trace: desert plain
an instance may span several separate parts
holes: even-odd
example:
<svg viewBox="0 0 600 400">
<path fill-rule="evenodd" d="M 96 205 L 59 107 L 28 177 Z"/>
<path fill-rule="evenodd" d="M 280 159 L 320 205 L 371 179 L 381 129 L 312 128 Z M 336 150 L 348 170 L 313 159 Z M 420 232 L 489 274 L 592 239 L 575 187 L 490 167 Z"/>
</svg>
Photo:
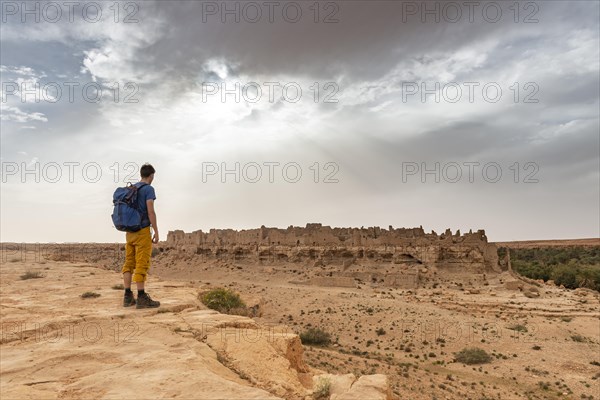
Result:
<svg viewBox="0 0 600 400">
<path fill-rule="evenodd" d="M 599 238 L 572 241 L 488 243 L 484 232 L 425 234 L 422 229 L 332 228 L 310 223 L 306 228 L 291 227 L 286 230 L 265 227 L 248 231 L 216 230 L 186 234 L 176 230 L 154 248 L 146 291 L 162 303 L 159 309 L 140 310 L 122 307 L 122 280 L 123 244 L 2 244 L 0 319 L 2 323 L 0 397 L 4 399 L 318 399 L 600 399 L 600 297 L 598 291 L 582 288 L 573 290 L 520 276 L 510 268 L 510 257 L 498 256 L 498 247 L 557 246 L 600 246 Z M 216 288 L 226 288 L 240 295 L 247 308 L 245 313 L 219 313 L 201 302 L 202 294 Z M 327 343 L 303 343 L 301 337 L 312 329 L 329 335 Z M 471 364 L 457 355 L 478 349 L 488 358 Z"/>
</svg>

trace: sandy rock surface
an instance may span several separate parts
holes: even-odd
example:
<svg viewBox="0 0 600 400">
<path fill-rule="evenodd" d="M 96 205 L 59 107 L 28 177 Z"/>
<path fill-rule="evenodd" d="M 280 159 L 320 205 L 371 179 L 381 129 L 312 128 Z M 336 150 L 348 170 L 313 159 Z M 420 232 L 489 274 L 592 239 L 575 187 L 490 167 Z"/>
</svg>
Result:
<svg viewBox="0 0 600 400">
<path fill-rule="evenodd" d="M 147 292 L 162 303 L 160 308 L 143 310 L 122 307 L 123 290 L 112 288 L 120 282 L 120 273 L 99 269 L 91 265 L 63 262 L 46 261 L 34 265 L 22 262 L 3 262 L 1 272 L 1 320 L 2 328 L 0 398 L 5 399 L 140 399 L 163 398 L 207 399 L 298 399 L 311 398 L 312 374 L 325 372 L 311 368 L 303 361 L 303 349 L 298 336 L 283 325 L 261 326 L 250 317 L 221 314 L 205 308 L 196 298 L 200 289 L 197 285 L 165 281 L 151 276 L 147 284 Z M 40 272 L 42 278 L 20 279 L 26 270 Z M 100 296 L 82 298 L 87 291 Z"/>
</svg>

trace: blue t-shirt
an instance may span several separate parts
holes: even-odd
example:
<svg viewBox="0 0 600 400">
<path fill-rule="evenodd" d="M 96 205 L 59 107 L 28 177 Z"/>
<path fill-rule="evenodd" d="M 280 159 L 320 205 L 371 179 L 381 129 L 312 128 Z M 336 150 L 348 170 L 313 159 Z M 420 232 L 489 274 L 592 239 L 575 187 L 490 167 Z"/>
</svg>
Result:
<svg viewBox="0 0 600 400">
<path fill-rule="evenodd" d="M 155 192 L 154 188 L 151 185 L 147 184 L 138 190 L 137 199 L 138 204 L 138 208 L 141 212 L 143 214 L 141 227 L 143 228 L 147 227 L 151 225 L 148 215 L 147 205 L 146 201 L 151 199 L 154 200 L 156 199 Z M 138 182 L 134 184 L 139 188 L 142 182 Z"/>
</svg>

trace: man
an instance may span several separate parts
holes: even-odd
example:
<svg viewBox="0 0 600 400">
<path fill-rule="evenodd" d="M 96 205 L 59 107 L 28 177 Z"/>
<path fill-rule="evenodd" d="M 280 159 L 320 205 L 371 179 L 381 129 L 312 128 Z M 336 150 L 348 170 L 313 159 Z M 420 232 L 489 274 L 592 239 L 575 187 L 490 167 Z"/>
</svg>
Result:
<svg viewBox="0 0 600 400">
<path fill-rule="evenodd" d="M 154 206 L 155 195 L 155 191 L 151 184 L 154 178 L 155 170 L 151 164 L 145 164 L 140 168 L 141 181 L 135 184 L 139 189 L 137 195 L 138 208 L 142 214 L 142 229 L 136 232 L 126 232 L 126 251 L 125 262 L 122 269 L 125 290 L 124 299 L 124 307 L 135 305 L 137 309 L 148 308 L 155 308 L 160 306 L 160 302 L 152 300 L 149 295 L 145 292 L 145 283 L 150 265 L 150 261 L 152 252 L 152 243 L 158 243 L 159 239 L 159 234 Z M 137 302 L 131 290 L 132 276 L 133 273 L 133 281 L 137 286 L 138 295 Z M 151 236 L 150 226 L 153 230 L 155 235 Z"/>
</svg>

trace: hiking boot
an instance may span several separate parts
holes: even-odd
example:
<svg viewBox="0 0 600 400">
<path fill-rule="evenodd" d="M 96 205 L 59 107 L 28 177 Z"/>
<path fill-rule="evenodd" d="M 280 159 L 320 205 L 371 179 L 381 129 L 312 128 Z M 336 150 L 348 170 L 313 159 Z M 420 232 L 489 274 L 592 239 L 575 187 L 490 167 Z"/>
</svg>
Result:
<svg viewBox="0 0 600 400">
<path fill-rule="evenodd" d="M 136 305 L 136 301 L 134 297 L 133 292 L 129 293 L 125 293 L 124 297 L 123 306 L 125 307 L 129 307 L 135 305 Z"/>
<path fill-rule="evenodd" d="M 160 302 L 152 300 L 148 294 L 146 293 L 145 293 L 138 296 L 136 307 L 137 309 L 150 308 L 156 308 L 160 306 Z"/>
</svg>

